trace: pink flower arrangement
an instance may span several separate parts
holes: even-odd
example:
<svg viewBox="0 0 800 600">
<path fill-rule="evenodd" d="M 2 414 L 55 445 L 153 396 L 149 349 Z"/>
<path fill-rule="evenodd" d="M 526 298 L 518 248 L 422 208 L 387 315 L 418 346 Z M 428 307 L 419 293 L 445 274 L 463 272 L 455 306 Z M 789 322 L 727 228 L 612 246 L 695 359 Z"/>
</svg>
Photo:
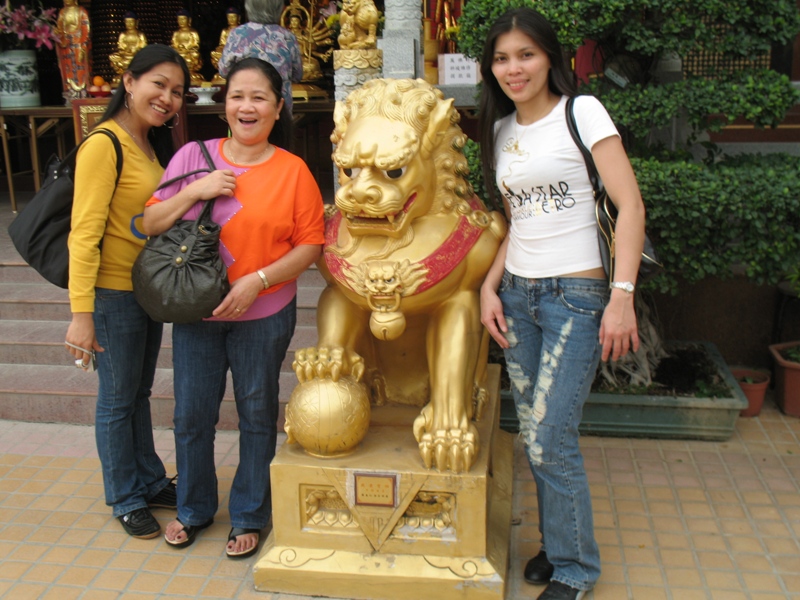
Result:
<svg viewBox="0 0 800 600">
<path fill-rule="evenodd" d="M 30 49 L 34 43 L 37 50 L 44 45 L 49 49 L 53 49 L 53 42 L 59 41 L 55 31 L 57 15 L 57 9 L 53 8 L 43 10 L 40 4 L 38 15 L 32 10 L 23 5 L 12 9 L 8 0 L 0 8 L 0 46 L 1 50 L 24 49 Z"/>
</svg>

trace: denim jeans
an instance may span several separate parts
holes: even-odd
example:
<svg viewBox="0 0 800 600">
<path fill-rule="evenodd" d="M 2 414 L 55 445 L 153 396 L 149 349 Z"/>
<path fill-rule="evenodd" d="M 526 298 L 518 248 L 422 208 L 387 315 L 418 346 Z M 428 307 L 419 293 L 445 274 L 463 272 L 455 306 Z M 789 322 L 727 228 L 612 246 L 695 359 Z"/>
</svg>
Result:
<svg viewBox="0 0 800 600">
<path fill-rule="evenodd" d="M 231 370 L 236 406 L 239 419 L 239 461 L 230 492 L 229 511 L 232 527 L 261 528 L 267 526 L 271 513 L 270 463 L 275 454 L 279 405 L 279 381 L 280 369 L 294 331 L 296 318 L 295 299 L 276 314 L 261 319 L 245 321 L 209 321 L 173 325 L 173 348 L 175 403 L 174 419 L 177 465 L 180 476 L 178 484 L 178 519 L 185 525 L 199 526 L 212 519 L 218 508 L 218 489 L 214 458 L 214 442 L 220 407 L 226 387 L 226 373 Z"/>
<path fill-rule="evenodd" d="M 542 545 L 555 568 L 553 579 L 582 590 L 590 590 L 600 576 L 600 557 L 594 534 L 590 492 L 580 449 L 578 428 L 599 360 L 600 350 L 598 339 L 601 317 L 608 298 L 608 285 L 604 280 L 580 278 L 553 278 L 530 280 L 505 272 L 499 291 L 508 328 L 506 336 L 510 346 L 505 352 L 522 437 L 536 484 L 539 510 L 539 528 L 542 535 Z"/>
<path fill-rule="evenodd" d="M 102 467 L 106 504 L 113 508 L 113 515 L 117 517 L 147 506 L 147 501 L 168 485 L 163 463 L 155 451 L 149 399 L 151 392 L 162 335 L 162 325 L 150 319 L 136 301 L 132 292 L 100 288 L 96 288 L 95 311 L 93 317 L 97 341 L 105 351 L 97 353 L 99 385 L 95 422 L 97 448 Z"/>
</svg>

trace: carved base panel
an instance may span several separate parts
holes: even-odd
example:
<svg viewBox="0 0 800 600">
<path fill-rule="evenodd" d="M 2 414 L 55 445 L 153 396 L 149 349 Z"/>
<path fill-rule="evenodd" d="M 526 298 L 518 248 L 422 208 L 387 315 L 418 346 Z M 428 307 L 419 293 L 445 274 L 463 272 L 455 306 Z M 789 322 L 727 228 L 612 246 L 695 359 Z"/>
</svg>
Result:
<svg viewBox="0 0 800 600">
<path fill-rule="evenodd" d="M 490 365 L 488 386 L 489 398 L 483 420 L 477 423 L 481 442 L 479 455 L 469 473 L 458 475 L 427 470 L 423 466 L 411 427 L 419 408 L 390 406 L 373 407 L 370 429 L 361 445 L 347 457 L 324 459 L 308 456 L 299 445 L 283 444 L 272 464 L 273 529 L 255 566 L 254 575 L 256 590 L 355 599 L 417 600 L 421 598 L 501 600 L 504 596 L 509 554 L 513 457 L 512 435 L 499 430 L 499 367 Z"/>
</svg>

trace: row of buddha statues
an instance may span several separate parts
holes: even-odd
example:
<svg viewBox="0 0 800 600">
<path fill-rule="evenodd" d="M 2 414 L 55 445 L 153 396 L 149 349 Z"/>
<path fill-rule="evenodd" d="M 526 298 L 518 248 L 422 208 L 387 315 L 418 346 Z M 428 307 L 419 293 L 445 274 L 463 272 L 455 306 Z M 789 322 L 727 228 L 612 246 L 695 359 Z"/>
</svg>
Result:
<svg viewBox="0 0 800 600">
<path fill-rule="evenodd" d="M 89 17 L 86 9 L 78 5 L 78 0 L 64 0 L 64 6 L 59 13 L 56 29 L 60 39 L 57 50 L 65 97 L 85 96 L 90 77 L 89 58 L 91 50 Z M 304 0 L 308 8 L 298 0 L 292 0 L 281 15 L 280 25 L 292 32 L 297 39 L 303 66 L 302 82 L 313 82 L 323 77 L 319 60 L 326 61 L 332 55 L 334 42 L 331 31 L 317 8 L 317 0 Z M 378 13 L 372 0 L 345 0 L 339 20 L 341 31 L 338 41 L 341 48 L 375 48 Z M 177 13 L 177 28 L 172 35 L 171 45 L 186 61 L 191 77 L 191 86 L 201 86 L 205 80 L 200 72 L 203 65 L 200 49 L 200 36 L 192 26 L 192 20 L 188 11 L 182 10 Z M 108 56 L 114 75 L 111 86 L 116 88 L 134 55 L 148 43 L 145 33 L 140 30 L 136 13 L 129 12 L 124 15 L 124 31 L 119 34 L 116 51 Z M 230 32 L 241 24 L 240 12 L 232 8 L 226 12 L 227 25 L 221 32 L 218 46 L 209 55 L 210 61 L 216 70 Z M 211 81 L 212 85 L 224 84 L 224 80 L 217 73 Z M 335 3 L 328 5 L 335 11 Z M 372 10 L 364 12 L 365 5 Z M 370 17 L 364 20 L 364 13 Z"/>
<path fill-rule="evenodd" d="M 177 13 L 177 22 L 178 28 L 172 34 L 171 45 L 185 60 L 190 73 L 192 86 L 199 86 L 205 81 L 200 73 L 203 63 L 200 52 L 200 37 L 197 31 L 191 26 L 191 18 L 188 11 L 182 10 Z M 119 83 L 122 75 L 127 69 L 134 55 L 142 48 L 148 44 L 145 34 L 138 29 L 139 24 L 135 13 L 127 12 L 124 18 L 125 30 L 119 36 L 117 44 L 117 51 L 109 55 L 109 60 L 115 73 L 112 83 L 112 87 L 116 87 Z M 220 39 L 220 44 L 217 49 L 211 52 L 211 63 L 216 67 L 228 36 L 229 31 L 238 26 L 240 22 L 239 12 L 232 9 L 227 12 L 228 27 L 223 30 Z"/>
</svg>

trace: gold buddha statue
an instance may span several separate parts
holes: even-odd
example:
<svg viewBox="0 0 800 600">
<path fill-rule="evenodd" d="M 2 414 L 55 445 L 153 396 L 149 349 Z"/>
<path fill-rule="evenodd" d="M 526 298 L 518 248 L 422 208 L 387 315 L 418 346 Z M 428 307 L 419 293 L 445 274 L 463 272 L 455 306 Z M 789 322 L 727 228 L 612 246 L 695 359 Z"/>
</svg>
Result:
<svg viewBox="0 0 800 600">
<path fill-rule="evenodd" d="M 177 14 L 178 29 L 174 31 L 171 40 L 171 45 L 184 59 L 190 72 L 191 86 L 200 86 L 204 81 L 202 76 L 199 72 L 202 66 L 202 61 L 200 53 L 200 38 L 198 32 L 191 27 L 191 18 L 187 10 L 180 10 Z"/>
<path fill-rule="evenodd" d="M 240 25 L 240 16 L 239 11 L 235 8 L 229 8 L 226 12 L 228 27 L 222 30 L 219 39 L 219 43 L 216 49 L 210 52 L 210 58 L 213 66 L 217 71 L 219 61 L 222 55 L 223 50 L 227 42 L 229 34 L 231 31 Z M 227 81 L 216 72 L 212 80 L 212 85 L 224 85 Z"/>
<path fill-rule="evenodd" d="M 122 74 L 126 71 L 134 55 L 148 44 L 145 34 L 138 30 L 138 20 L 136 14 L 132 12 L 127 12 L 124 17 L 125 29 L 119 36 L 117 44 L 117 52 L 110 54 L 109 59 L 111 65 L 115 72 L 112 82 L 112 87 L 118 86 L 120 82 Z"/>
<path fill-rule="evenodd" d="M 85 8 L 78 6 L 77 0 L 64 0 L 63 7 L 59 12 L 55 32 L 59 38 L 55 47 L 62 80 L 63 94 L 67 99 L 86 97 L 91 75 L 90 62 L 91 49 L 90 26 L 89 15 Z"/>
</svg>

